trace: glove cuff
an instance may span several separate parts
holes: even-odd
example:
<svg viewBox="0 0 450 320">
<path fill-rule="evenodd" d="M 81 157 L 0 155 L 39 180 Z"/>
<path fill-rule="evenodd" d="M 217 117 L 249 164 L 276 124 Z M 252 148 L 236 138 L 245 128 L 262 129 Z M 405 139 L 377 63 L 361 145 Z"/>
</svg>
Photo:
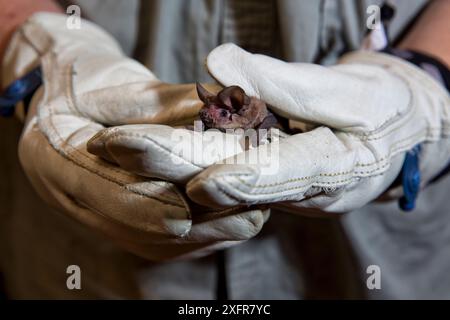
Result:
<svg viewBox="0 0 450 320">
<path fill-rule="evenodd" d="M 400 198 L 400 207 L 408 211 L 413 209 L 415 200 L 418 195 L 420 189 L 431 183 L 440 172 L 445 172 L 445 168 L 449 160 L 448 153 L 449 143 L 449 95 L 444 84 L 417 65 L 402 58 L 385 53 L 360 51 L 344 56 L 343 61 L 350 63 L 377 64 L 395 74 L 406 82 L 414 83 L 413 89 L 416 94 L 420 94 L 421 88 L 426 95 L 422 101 L 430 101 L 430 99 L 435 99 L 435 117 L 438 117 L 441 128 L 440 132 L 435 131 L 435 137 L 426 143 L 422 143 L 414 148 L 407 152 L 403 166 L 400 175 L 391 187 L 384 193 L 383 197 L 392 198 Z M 429 111 L 432 105 L 423 105 L 424 112 Z"/>
<path fill-rule="evenodd" d="M 399 205 L 403 210 L 408 211 L 414 208 L 414 204 L 419 190 L 420 182 L 419 157 L 421 148 L 418 144 L 414 149 L 407 153 L 401 174 L 398 180 L 402 181 L 404 197 L 400 198 Z M 450 70 L 441 62 L 437 59 L 413 50 L 404 50 L 388 47 L 382 51 L 384 52 L 399 57 L 419 67 L 440 83 L 450 92 Z M 432 179 L 427 183 L 429 184 L 434 183 L 450 172 L 450 160 L 446 167 Z"/>
<path fill-rule="evenodd" d="M 66 50 L 70 47 L 71 53 L 74 57 L 82 50 L 108 51 L 110 53 L 121 55 L 123 54 L 118 44 L 113 38 L 100 28 L 86 20 L 80 18 L 80 27 L 77 29 L 72 28 L 68 23 L 68 18 L 65 14 L 40 12 L 32 15 L 13 35 L 6 49 L 0 68 L 1 72 L 0 77 L 1 83 L 6 86 L 10 85 L 16 80 L 23 77 L 39 66 L 41 57 L 51 50 L 55 52 Z M 24 120 L 24 105 L 21 103 L 16 106 L 15 114 L 18 118 Z"/>
<path fill-rule="evenodd" d="M 40 12 L 32 15 L 14 34 L 5 52 L 4 58 L 2 62 L 2 79 L 5 85 L 22 76 L 38 65 L 40 57 L 50 50 L 57 52 L 68 49 L 69 45 L 71 50 L 75 48 L 82 50 L 100 50 L 121 55 L 123 54 L 118 43 L 106 32 L 94 24 L 81 18 L 80 28 L 72 28 L 67 22 L 67 16 L 63 14 L 51 13 L 44 13 Z"/>
</svg>

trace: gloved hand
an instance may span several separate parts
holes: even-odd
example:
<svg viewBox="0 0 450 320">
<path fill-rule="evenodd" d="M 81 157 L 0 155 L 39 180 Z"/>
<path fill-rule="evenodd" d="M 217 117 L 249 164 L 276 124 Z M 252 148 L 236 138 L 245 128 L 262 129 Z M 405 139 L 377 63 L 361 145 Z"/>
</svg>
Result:
<svg viewBox="0 0 450 320">
<path fill-rule="evenodd" d="M 144 152 L 136 152 L 132 147 L 120 161 L 124 166 L 151 177 L 172 170 L 180 180 L 166 174 L 164 178 L 187 184 L 187 195 L 197 203 L 211 207 L 226 207 L 240 205 L 276 204 L 304 214 L 310 208 L 314 212 L 344 212 L 361 207 L 383 194 L 391 198 L 402 196 L 402 188 L 392 186 L 402 167 L 406 152 L 421 144 L 420 158 L 421 186 L 423 187 L 448 164 L 450 156 L 449 95 L 444 89 L 422 70 L 398 58 L 384 54 L 364 51 L 351 53 L 343 57 L 338 65 L 329 68 L 311 64 L 287 63 L 262 55 L 252 55 L 233 45 L 225 44 L 212 51 L 207 60 L 207 66 L 212 76 L 225 86 L 239 85 L 251 96 L 258 97 L 271 105 L 274 112 L 289 119 L 313 125 L 314 130 L 280 139 L 274 148 L 273 142 L 245 152 L 243 148 L 226 149 L 228 136 L 217 132 L 214 140 L 208 131 L 202 135 L 184 132 L 191 144 L 180 144 L 173 137 L 181 134 L 180 129 L 167 128 L 166 132 L 148 132 L 152 139 L 165 149 L 171 161 L 163 162 L 151 156 L 157 147 L 148 144 Z M 106 133 L 95 144 L 115 146 L 114 134 Z M 218 147 L 215 153 L 205 148 L 205 136 Z M 261 154 L 266 159 L 262 163 L 247 159 L 258 159 Z M 174 167 L 172 162 L 179 158 L 183 159 Z M 200 159 L 194 156 L 204 154 Z"/>
<path fill-rule="evenodd" d="M 20 161 L 28 177 L 38 193 L 51 204 L 90 226 L 105 233 L 126 248 L 142 256 L 155 260 L 201 255 L 248 239 L 258 233 L 268 216 L 268 210 L 234 208 L 215 212 L 190 204 L 183 191 L 173 184 L 166 181 L 149 179 L 135 175 L 97 157 L 87 151 L 87 141 L 107 126 L 117 125 L 130 144 L 136 146 L 147 140 L 143 134 L 148 127 L 153 128 L 151 123 L 172 124 L 190 123 L 197 114 L 201 103 L 197 96 L 194 85 L 172 85 L 163 83 L 144 67 L 135 61 L 126 58 L 115 41 L 100 28 L 86 21 L 82 21 L 80 30 L 66 28 L 66 16 L 55 14 L 35 14 L 15 33 L 5 55 L 2 68 L 3 83 L 8 84 L 38 65 L 42 66 L 44 85 L 36 93 L 31 102 L 19 148 Z M 128 126 L 121 130 L 121 124 L 141 124 Z M 164 150 L 160 149 L 159 153 L 164 159 Z"/>
<path fill-rule="evenodd" d="M 330 67 L 298 63 L 287 63 L 262 55 L 252 55 L 233 45 L 227 44 L 213 50 L 207 60 L 207 67 L 212 76 L 225 86 L 240 85 L 248 95 L 255 96 L 269 103 L 275 112 L 290 119 L 316 124 L 317 128 L 307 133 L 292 135 L 279 143 L 279 155 L 272 160 L 279 162 L 276 174 L 266 174 L 259 165 L 213 165 L 193 179 L 187 184 L 187 193 L 196 202 L 211 206 L 231 206 L 239 204 L 252 204 L 288 202 L 290 207 L 316 208 L 322 211 L 341 212 L 358 208 L 375 199 L 388 189 L 401 170 L 405 153 L 421 143 L 420 163 L 421 183 L 422 188 L 450 162 L 450 99 L 446 90 L 422 70 L 398 58 L 380 53 L 361 51 L 345 55 L 336 66 Z M 257 153 L 268 146 L 261 146 L 257 149 L 249 151 L 247 156 Z"/>
</svg>

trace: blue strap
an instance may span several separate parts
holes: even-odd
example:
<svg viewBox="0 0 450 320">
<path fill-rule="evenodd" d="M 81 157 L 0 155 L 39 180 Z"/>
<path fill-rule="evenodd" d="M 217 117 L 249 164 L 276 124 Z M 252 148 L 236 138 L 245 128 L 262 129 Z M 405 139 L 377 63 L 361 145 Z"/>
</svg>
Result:
<svg viewBox="0 0 450 320">
<path fill-rule="evenodd" d="M 402 210 L 406 211 L 410 211 L 414 209 L 415 205 L 416 199 L 420 190 L 420 186 L 421 178 L 419 166 L 419 154 L 421 149 L 420 145 L 418 145 L 406 154 L 403 166 L 400 175 L 400 177 L 404 193 L 403 197 L 399 199 L 399 205 Z M 429 180 L 428 185 L 433 183 L 450 173 L 450 162 L 446 167 L 430 181 Z"/>
<path fill-rule="evenodd" d="M 20 101 L 29 99 L 33 95 L 36 90 L 42 83 L 42 79 L 41 68 L 37 67 L 19 79 L 18 79 L 13 82 L 4 90 L 0 96 L 0 115 L 5 117 L 12 116 L 14 112 L 15 105 Z"/>
<path fill-rule="evenodd" d="M 416 145 L 413 149 L 407 152 L 405 158 L 402 169 L 400 175 L 404 195 L 399 200 L 399 205 L 402 210 L 406 211 L 410 211 L 414 209 L 416 201 L 420 188 L 421 176 L 419 166 L 419 156 L 421 149 L 420 145 Z"/>
</svg>

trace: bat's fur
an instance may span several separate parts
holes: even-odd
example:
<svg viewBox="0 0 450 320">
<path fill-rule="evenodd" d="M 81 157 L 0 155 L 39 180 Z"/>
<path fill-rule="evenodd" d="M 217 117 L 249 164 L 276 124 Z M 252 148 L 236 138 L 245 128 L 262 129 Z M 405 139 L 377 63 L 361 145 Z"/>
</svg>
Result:
<svg viewBox="0 0 450 320">
<path fill-rule="evenodd" d="M 199 97 L 204 104 L 199 113 L 199 116 L 206 128 L 212 128 L 224 131 L 227 129 L 265 129 L 267 130 L 273 127 L 283 128 L 279 118 L 269 111 L 265 102 L 254 97 L 250 97 L 246 95 L 243 89 L 238 86 L 231 86 L 225 88 L 215 95 L 207 91 L 204 87 L 197 83 L 197 92 Z"/>
</svg>

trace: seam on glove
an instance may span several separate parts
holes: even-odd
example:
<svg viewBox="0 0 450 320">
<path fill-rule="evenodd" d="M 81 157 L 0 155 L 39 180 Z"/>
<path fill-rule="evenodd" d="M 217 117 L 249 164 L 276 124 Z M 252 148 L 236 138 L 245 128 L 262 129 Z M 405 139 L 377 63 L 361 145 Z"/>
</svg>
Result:
<svg viewBox="0 0 450 320">
<path fill-rule="evenodd" d="M 65 93 L 65 100 L 71 110 L 76 113 L 82 118 L 86 120 L 91 123 L 96 124 L 92 119 L 88 118 L 80 112 L 78 107 L 76 103 L 75 94 L 73 90 L 73 63 L 67 65 L 66 71 L 63 75 L 67 82 L 64 86 L 66 88 Z M 136 178 L 136 176 L 130 173 L 107 165 L 100 162 L 98 165 L 123 177 L 124 179 L 129 178 Z M 87 154 L 68 144 L 66 144 L 73 148 L 76 152 L 90 161 L 95 161 L 96 159 L 93 155 L 92 157 Z M 53 130 L 57 133 L 59 138 L 61 142 L 65 142 L 59 134 L 53 122 L 53 117 L 51 121 Z M 53 109 L 53 105 L 49 104 L 49 111 L 51 117 L 55 114 Z M 72 116 L 77 116 L 71 113 L 58 113 L 57 111 L 56 115 L 66 114 Z M 147 181 L 155 185 L 157 185 L 150 181 Z M 126 184 L 124 181 L 120 183 Z"/>
<path fill-rule="evenodd" d="M 158 201 L 167 205 L 183 208 L 189 213 L 189 207 L 186 207 L 167 199 L 162 199 L 160 193 L 157 197 L 148 193 L 137 191 L 139 190 L 133 190 L 129 188 L 128 184 L 133 183 L 123 181 L 117 177 L 111 176 L 95 169 L 95 165 L 102 167 L 108 171 L 112 171 L 127 177 L 125 173 L 109 167 L 100 162 L 95 163 L 94 168 L 89 164 L 83 161 L 78 157 L 71 155 L 64 150 L 64 148 L 58 148 L 65 142 L 60 135 L 53 121 L 54 115 L 53 105 L 45 101 L 40 101 L 44 106 L 40 106 L 47 109 L 49 113 L 47 117 L 51 126 L 52 131 L 56 134 L 59 141 L 60 141 L 59 146 L 54 145 L 47 134 L 45 130 L 42 129 L 41 125 L 43 120 L 39 112 L 38 117 L 39 129 L 44 135 L 51 146 L 66 159 L 69 160 L 79 167 L 83 168 L 101 178 L 116 184 L 129 192 Z M 71 149 L 75 154 L 81 155 L 93 163 L 94 160 L 76 148 L 66 142 L 65 146 Z M 66 89 L 66 99 L 70 99 L 67 95 L 71 91 Z M 140 182 L 147 182 L 155 185 L 151 180 L 149 181 L 143 180 Z M 128 176 L 136 179 L 136 176 L 128 175 Z M 179 199 L 184 205 L 185 201 Z M 64 84 L 67 88 L 67 83 Z"/>
<path fill-rule="evenodd" d="M 361 177 L 352 176 L 346 179 L 342 179 L 338 181 L 328 182 L 323 182 L 313 181 L 305 185 L 286 188 L 282 190 L 266 192 L 251 193 L 239 187 L 241 185 L 245 185 L 251 188 L 257 188 L 272 187 L 286 184 L 290 182 L 295 182 L 301 180 L 305 181 L 322 176 L 338 176 L 351 173 L 353 171 L 346 171 L 348 172 L 343 172 L 324 174 L 320 174 L 315 176 L 303 177 L 278 183 L 263 185 L 252 185 L 241 179 L 244 176 L 252 176 L 252 174 L 244 173 L 225 174 L 216 176 L 217 177 L 227 177 L 232 176 L 236 177 L 240 184 L 235 185 L 224 180 L 220 183 L 214 179 L 212 180 L 218 191 L 228 198 L 238 203 L 252 203 L 252 201 L 243 200 L 232 194 L 223 186 L 224 182 L 229 188 L 237 189 L 236 190 L 247 195 L 253 196 L 262 195 L 276 195 L 287 191 L 307 189 L 314 187 L 323 188 L 323 186 L 336 186 L 338 184 L 345 184 Z M 391 163 L 387 162 L 383 165 L 375 169 L 367 171 L 355 171 L 354 174 L 373 174 L 362 178 L 374 178 L 383 175 L 385 171 L 375 174 L 372 173 L 390 167 Z M 418 136 L 422 136 L 425 130 L 406 138 L 399 141 L 397 143 L 410 140 Z M 392 157 L 392 153 L 402 149 L 407 149 L 409 143 L 403 144 L 395 148 L 391 152 L 391 159 Z M 210 179 L 200 178 L 195 182 L 210 182 Z M 286 200 L 292 200 L 289 195 L 279 199 L 279 201 Z M 383 162 L 380 160 L 373 163 L 378 163 Z M 382 158 L 387 160 L 388 157 Z"/>
<path fill-rule="evenodd" d="M 410 140 L 411 138 L 421 136 L 424 132 L 426 133 L 424 137 L 425 140 L 428 136 L 429 131 L 437 130 L 441 131 L 440 129 L 432 128 L 428 129 L 426 129 L 406 138 L 402 139 L 403 140 L 398 140 L 394 146 L 404 141 Z M 393 156 L 392 155 L 391 153 L 387 155 L 374 162 L 366 163 L 356 163 L 355 166 L 362 167 L 372 166 L 377 163 L 388 159 Z M 447 139 L 448 135 L 445 131 L 443 137 Z M 393 148 L 394 151 L 398 151 L 397 148 Z"/>
<path fill-rule="evenodd" d="M 177 203 L 171 201 L 174 201 L 168 197 L 164 197 L 167 199 L 161 199 L 161 194 L 158 193 L 158 197 L 152 194 L 140 191 L 135 189 L 131 189 L 129 186 L 130 183 L 136 183 L 131 181 L 126 182 L 114 177 L 107 175 L 100 171 L 95 169 L 85 162 L 81 161 L 79 158 L 70 156 L 62 149 L 58 149 L 53 146 L 52 147 L 66 159 L 70 161 L 79 167 L 83 168 L 92 173 L 106 180 L 116 184 L 120 186 L 125 190 L 138 195 L 156 200 L 164 204 L 178 207 L 185 208 L 185 207 Z M 74 151 L 85 156 L 82 152 L 78 150 L 74 147 L 68 144 L 65 145 L 69 146 L 73 152 Z M 151 181 L 146 181 L 144 180 L 139 182 L 154 184 Z M 99 163 L 95 163 L 105 168 L 110 169 Z M 62 139 L 61 138 L 57 132 L 58 138 Z M 159 187 L 161 186 L 155 185 Z"/>
<path fill-rule="evenodd" d="M 389 125 L 391 121 L 396 117 L 398 117 L 401 115 L 397 115 L 385 121 L 380 127 L 375 130 L 366 133 L 356 132 L 347 132 L 361 139 L 367 141 L 371 141 L 378 140 L 405 126 L 409 124 L 409 120 L 415 113 L 417 107 L 414 103 L 414 94 L 407 76 L 414 77 L 414 74 L 411 74 L 410 70 L 406 68 L 402 68 L 402 72 L 406 73 L 406 76 L 401 74 L 398 70 L 389 65 L 385 67 L 382 66 L 382 69 L 405 84 L 409 92 L 410 97 L 406 111 L 401 116 L 402 123 L 396 128 L 392 128 L 387 132 L 382 132 L 384 126 Z M 448 134 L 444 131 L 448 129 L 444 116 L 443 123 L 440 127 L 430 127 L 429 129 L 430 131 L 435 130 L 439 132 L 444 135 Z M 375 63 L 365 61 L 360 63 L 377 67 L 380 67 L 380 65 Z M 382 135 L 377 137 L 370 137 L 373 135 L 380 132 L 380 130 Z M 425 79 L 429 79 L 429 75 L 425 75 Z M 428 80 L 425 84 L 430 84 Z M 419 70 L 422 72 L 424 70 Z M 424 78 L 423 76 L 420 78 Z M 394 123 L 396 121 L 392 121 Z"/>
<path fill-rule="evenodd" d="M 214 185 L 215 183 L 216 189 L 229 199 L 233 200 L 238 203 L 251 203 L 253 202 L 244 201 L 241 199 L 237 197 L 232 194 L 227 190 L 220 184 L 215 180 L 213 180 Z M 202 181 L 207 181 L 207 180 L 203 178 L 199 180 Z M 240 189 L 236 188 L 237 189 L 240 191 L 241 191 Z"/>
<path fill-rule="evenodd" d="M 243 193 L 247 195 L 252 195 L 256 196 L 261 195 L 274 195 L 288 191 L 305 189 L 305 191 L 311 188 L 315 187 L 324 192 L 327 193 L 326 188 L 329 188 L 329 186 L 322 186 L 319 184 L 330 184 L 332 183 L 324 182 L 319 183 L 315 182 L 312 182 L 308 184 L 301 186 L 286 188 L 277 192 L 267 192 L 249 193 L 232 185 L 227 183 L 228 186 L 238 190 L 238 191 Z M 246 200 L 239 199 L 232 195 L 226 190 L 221 186 L 217 185 L 219 191 L 227 196 L 232 199 L 236 199 L 237 202 L 242 203 L 253 203 Z M 299 200 L 293 200 L 291 195 L 286 195 L 277 198 L 277 201 L 301 201 Z M 350 182 L 355 179 L 358 179 L 358 177 L 350 177 L 350 178 L 338 181 L 338 183 L 345 183 Z M 368 177 L 369 178 L 377 177 L 384 174 L 384 172 Z M 271 202 L 274 200 L 266 199 L 267 202 Z M 261 202 L 255 199 L 255 203 L 261 203 Z M 336 186 L 336 188 L 343 187 L 346 185 L 341 186 Z"/>
<path fill-rule="evenodd" d="M 60 135 L 54 124 L 53 120 L 54 114 L 49 108 L 50 113 L 48 117 L 52 130 L 55 132 L 60 142 L 58 147 L 55 147 L 56 150 L 66 153 L 65 148 L 59 148 L 59 146 L 65 145 L 71 148 L 71 152 L 72 151 L 85 158 L 90 162 L 95 162 L 96 158 L 95 156 L 91 156 L 81 151 L 75 147 L 66 142 Z M 106 170 L 121 176 L 122 180 L 118 177 L 112 177 L 105 175 L 110 179 L 116 180 L 120 183 L 125 185 L 129 183 L 140 182 L 148 182 L 144 180 L 140 181 L 131 181 L 127 182 L 126 180 L 127 178 L 136 179 L 136 175 L 117 169 L 110 165 L 105 164 L 101 162 L 97 162 L 93 165 L 97 165 L 101 167 Z M 87 163 L 80 160 L 83 165 Z M 67 157 L 71 157 L 68 154 Z M 78 158 L 77 156 L 73 158 Z M 93 169 L 94 170 L 97 172 L 97 170 Z"/>
<path fill-rule="evenodd" d="M 159 197 L 154 196 L 144 192 L 140 192 L 139 190 L 132 189 L 127 185 L 134 182 L 127 182 L 116 179 L 104 174 L 100 171 L 96 170 L 86 163 L 80 160 L 75 157 L 71 157 L 66 154 L 64 150 L 60 150 L 56 148 L 50 143 L 49 144 L 53 146 L 51 147 L 66 159 L 70 161 L 77 166 L 86 170 L 98 176 L 103 179 L 118 185 L 129 192 L 143 197 L 152 199 L 167 205 L 188 209 L 183 206 L 177 203 L 170 201 L 171 199 L 166 199 L 164 200 L 160 198 L 160 194 L 158 194 Z M 81 152 L 74 147 L 67 144 L 73 151 Z M 147 183 L 152 181 L 145 181 L 144 179 L 143 183 Z"/>
<path fill-rule="evenodd" d="M 67 81 L 64 86 L 66 90 L 65 91 L 65 99 L 68 106 L 72 111 L 88 121 L 94 123 L 90 118 L 88 118 L 80 112 L 76 102 L 75 95 L 73 88 L 74 63 L 68 64 L 63 72 L 63 78 Z M 105 169 L 113 172 L 126 178 L 136 178 L 136 176 L 127 172 L 107 166 L 101 162 L 97 162 L 97 164 Z M 131 190 L 126 181 L 120 181 L 117 177 L 117 183 L 122 184 L 125 189 L 131 192 L 143 195 L 146 195 L 136 190 Z M 95 161 L 94 158 L 89 156 L 76 148 L 72 146 L 73 150 L 90 161 Z M 181 200 L 183 202 L 188 213 L 190 216 L 189 207 L 184 200 L 182 195 L 176 190 L 175 193 L 179 196 L 175 199 Z M 54 130 L 57 134 L 60 140 L 63 141 L 53 123 L 53 119 L 50 122 Z M 144 182 L 160 187 L 160 185 L 154 183 L 154 182 L 150 180 Z M 50 116 L 53 116 L 53 111 L 52 106 L 49 106 Z M 174 186 L 168 183 L 167 182 L 167 186 L 174 191 Z M 174 201 L 175 197 L 174 198 L 163 196 L 170 201 Z M 107 179 L 111 180 L 115 180 L 115 177 L 109 177 L 108 175 Z M 158 194 L 157 200 L 161 198 L 161 194 Z M 101 174 L 97 170 L 93 169 L 99 174 Z M 176 206 L 181 207 L 178 203 Z M 69 144 L 66 145 L 70 146 Z"/>
<path fill-rule="evenodd" d="M 75 98 L 74 85 L 73 77 L 76 73 L 75 69 L 74 68 L 74 62 L 69 64 L 63 68 L 63 78 L 65 78 L 67 82 L 65 86 L 65 99 L 69 109 L 74 113 L 70 115 L 77 115 L 89 121 L 90 122 L 95 123 L 92 120 L 82 113 L 75 102 Z"/>
<path fill-rule="evenodd" d="M 386 128 L 391 130 L 387 134 L 400 128 L 407 124 L 410 117 L 414 115 L 415 108 L 413 91 L 408 81 L 393 71 L 386 68 L 381 67 L 381 69 L 398 80 L 405 85 L 407 89 L 409 94 L 409 99 L 405 111 L 402 113 L 398 113 L 385 120 L 376 129 L 369 131 L 348 131 L 340 130 L 340 131 L 349 133 L 361 139 L 376 140 L 381 138 L 385 136 L 382 136 L 379 138 L 373 138 L 372 136 L 378 133 L 385 134 L 384 131 Z M 400 125 L 396 128 L 393 129 L 389 127 L 395 123 L 399 120 L 403 120 Z M 365 64 L 370 66 L 380 68 L 380 66 L 375 64 Z"/>
<path fill-rule="evenodd" d="M 380 158 L 376 161 L 367 163 L 356 163 L 354 167 L 365 167 L 372 166 L 384 161 L 389 160 L 395 156 L 396 156 L 399 151 L 404 151 L 404 149 L 409 149 L 411 144 L 421 143 L 425 141 L 435 141 L 430 137 L 429 130 L 426 128 L 413 134 L 405 138 L 399 140 L 392 144 L 388 153 L 384 156 Z"/>
<path fill-rule="evenodd" d="M 240 184 L 245 185 L 251 188 L 262 188 L 279 186 L 298 181 L 306 181 L 322 177 L 333 177 L 346 175 L 351 173 L 356 174 L 373 174 L 361 178 L 372 178 L 384 174 L 384 171 L 374 175 L 373 173 L 389 167 L 391 163 L 387 162 L 383 165 L 370 171 L 356 171 L 352 170 L 345 172 L 318 174 L 319 175 L 301 177 L 287 180 L 282 182 L 263 185 L 250 184 L 240 178 L 244 176 L 253 176 L 250 174 L 244 173 L 224 174 L 215 177 L 234 177 L 238 180 Z M 348 178 L 330 182 L 318 181 L 313 181 L 305 185 L 286 188 L 282 190 L 267 192 L 249 193 L 248 191 L 244 190 L 237 185 L 230 183 L 225 180 L 221 180 L 231 187 L 238 190 L 238 191 L 249 195 L 270 194 L 274 195 L 280 193 L 291 190 L 295 190 L 306 189 L 313 186 L 322 187 L 322 185 L 333 186 L 339 187 L 340 185 L 361 177 L 352 176 Z M 406 147 L 404 144 L 391 151 L 391 156 L 388 158 L 393 158 L 393 153 Z M 407 140 L 423 134 L 423 131 L 418 134 L 411 136 L 407 139 L 402 140 Z M 231 197 L 231 196 L 227 191 L 226 196 Z M 383 162 L 380 160 L 375 163 Z M 220 186 L 215 182 L 216 186 Z"/>
</svg>

